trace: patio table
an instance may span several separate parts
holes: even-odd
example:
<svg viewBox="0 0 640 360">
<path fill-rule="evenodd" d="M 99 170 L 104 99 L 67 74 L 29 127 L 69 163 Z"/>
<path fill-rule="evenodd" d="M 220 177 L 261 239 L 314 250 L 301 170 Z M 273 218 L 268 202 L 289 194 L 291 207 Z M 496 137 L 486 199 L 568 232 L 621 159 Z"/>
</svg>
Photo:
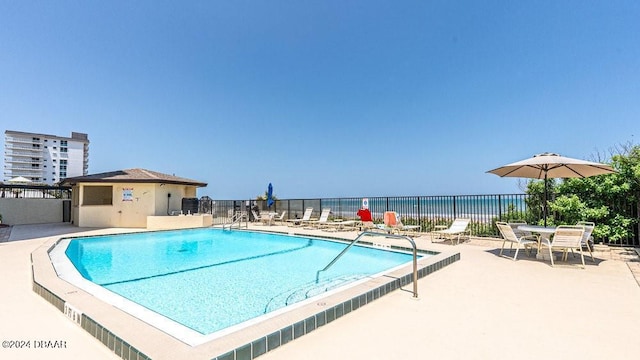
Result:
<svg viewBox="0 0 640 360">
<path fill-rule="evenodd" d="M 556 232 L 556 227 L 549 227 L 534 225 L 521 225 L 517 227 L 518 230 L 530 232 L 539 234 L 541 238 L 546 239 L 549 243 L 551 236 Z M 549 260 L 547 255 L 543 254 L 539 251 L 537 250 L 536 259 L 545 260 Z M 541 240 L 538 245 L 538 250 L 540 249 Z"/>
</svg>

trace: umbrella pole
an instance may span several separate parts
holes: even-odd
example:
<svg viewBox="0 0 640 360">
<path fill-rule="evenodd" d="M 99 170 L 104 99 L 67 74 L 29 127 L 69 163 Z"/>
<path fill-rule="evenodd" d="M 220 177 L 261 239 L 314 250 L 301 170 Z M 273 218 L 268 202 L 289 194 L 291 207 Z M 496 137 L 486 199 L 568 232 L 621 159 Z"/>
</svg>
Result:
<svg viewBox="0 0 640 360">
<path fill-rule="evenodd" d="M 548 194 L 547 185 L 547 173 L 545 170 L 544 185 L 544 200 L 543 211 L 544 223 L 544 227 L 548 226 L 547 225 L 547 192 Z"/>
</svg>

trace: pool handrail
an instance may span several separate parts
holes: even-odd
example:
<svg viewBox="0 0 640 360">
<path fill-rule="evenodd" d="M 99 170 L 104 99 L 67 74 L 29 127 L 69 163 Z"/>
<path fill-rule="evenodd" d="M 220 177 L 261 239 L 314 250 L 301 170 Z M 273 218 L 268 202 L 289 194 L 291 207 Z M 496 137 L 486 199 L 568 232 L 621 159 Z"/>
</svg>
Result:
<svg viewBox="0 0 640 360">
<path fill-rule="evenodd" d="M 413 263 L 413 297 L 416 298 L 418 297 L 417 281 L 418 279 L 417 266 L 417 248 L 415 243 L 413 239 L 408 236 L 403 235 L 389 234 L 380 233 L 376 232 L 365 231 L 361 233 L 344 249 L 327 265 L 322 269 L 317 271 L 316 278 L 316 282 L 319 282 L 319 277 L 320 273 L 328 269 L 354 245 L 360 240 L 360 238 L 367 235 L 372 236 L 383 236 L 389 238 L 405 239 L 409 241 L 412 245 Z"/>
<path fill-rule="evenodd" d="M 237 212 L 232 216 L 231 221 L 231 223 L 229 223 L 229 230 L 231 230 L 234 224 L 238 225 L 239 230 L 242 225 L 242 220 L 245 220 L 245 228 L 248 228 L 248 217 L 246 213 L 247 212 L 239 211 L 241 212 Z M 225 230 L 227 225 L 225 222 L 223 225 L 223 230 Z"/>
</svg>

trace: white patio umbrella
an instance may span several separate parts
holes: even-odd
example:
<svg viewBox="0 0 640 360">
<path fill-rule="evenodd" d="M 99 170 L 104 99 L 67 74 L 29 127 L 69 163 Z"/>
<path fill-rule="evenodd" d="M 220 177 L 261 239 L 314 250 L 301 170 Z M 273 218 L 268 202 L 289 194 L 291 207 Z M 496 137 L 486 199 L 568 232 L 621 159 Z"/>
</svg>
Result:
<svg viewBox="0 0 640 360">
<path fill-rule="evenodd" d="M 547 178 L 582 178 L 605 174 L 614 173 L 615 171 L 611 166 L 604 164 L 571 158 L 561 156 L 554 153 L 544 153 L 535 155 L 531 158 L 520 161 L 510 164 L 488 171 L 501 177 L 517 177 L 537 179 L 544 179 L 544 224 L 546 227 L 547 209 Z"/>
<path fill-rule="evenodd" d="M 18 176 L 6 181 L 8 182 L 5 183 L 14 184 L 22 184 L 29 183 L 33 182 L 29 179 L 21 176 Z"/>
</svg>

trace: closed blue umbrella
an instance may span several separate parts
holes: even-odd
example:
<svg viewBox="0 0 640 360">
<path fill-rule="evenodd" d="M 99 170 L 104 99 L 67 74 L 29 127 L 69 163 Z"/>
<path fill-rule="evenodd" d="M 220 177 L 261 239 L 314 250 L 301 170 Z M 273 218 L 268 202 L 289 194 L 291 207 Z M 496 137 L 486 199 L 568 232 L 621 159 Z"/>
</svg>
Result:
<svg viewBox="0 0 640 360">
<path fill-rule="evenodd" d="M 270 182 L 268 186 L 267 197 L 267 205 L 270 209 L 273 204 L 274 204 L 273 195 L 273 187 L 271 183 Z"/>
</svg>

